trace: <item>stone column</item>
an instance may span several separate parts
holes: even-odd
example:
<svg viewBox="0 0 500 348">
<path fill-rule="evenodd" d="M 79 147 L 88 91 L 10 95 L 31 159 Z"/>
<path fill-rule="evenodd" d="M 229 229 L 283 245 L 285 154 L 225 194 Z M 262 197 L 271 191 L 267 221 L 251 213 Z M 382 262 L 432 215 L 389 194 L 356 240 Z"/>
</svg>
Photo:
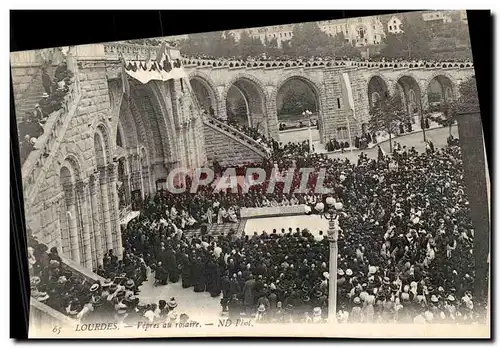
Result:
<svg viewBox="0 0 500 348">
<path fill-rule="evenodd" d="M 113 241 L 111 221 L 110 212 L 110 199 L 108 187 L 108 175 L 105 167 L 100 167 L 100 182 L 101 198 L 103 210 L 104 221 L 106 241 L 106 248 L 105 252 L 113 248 Z"/>
<path fill-rule="evenodd" d="M 116 250 L 115 255 L 120 259 L 122 259 L 123 253 L 123 247 L 122 242 L 121 229 L 119 215 L 118 197 L 117 186 L 117 170 L 118 166 L 115 162 L 108 165 L 108 170 L 109 182 L 111 190 L 111 197 L 113 197 L 114 205 L 112 208 L 114 212 L 115 219 L 111 222 L 114 228 L 111 228 L 115 231 L 116 243 Z"/>
<path fill-rule="evenodd" d="M 70 245 L 71 257 L 76 263 L 80 263 L 80 255 L 78 235 L 78 229 L 75 202 L 76 204 L 76 198 L 75 189 L 73 184 L 69 184 L 64 187 L 66 202 L 66 215 L 68 220 L 68 224 L 70 241 Z"/>
<path fill-rule="evenodd" d="M 92 269 L 92 255 L 90 233 L 90 227 L 88 205 L 88 186 L 89 182 L 88 177 L 77 182 L 77 186 L 76 184 L 78 195 L 81 200 L 81 214 L 83 234 L 83 241 L 82 241 L 84 253 L 83 260 L 83 265 L 87 268 Z"/>
<path fill-rule="evenodd" d="M 149 174 L 149 181 L 151 185 L 152 189 L 153 188 L 151 192 L 152 195 L 156 193 L 156 181 L 155 168 L 153 164 L 150 164 L 148 168 Z M 168 168 L 167 166 L 167 170 L 168 172 Z"/>
<path fill-rule="evenodd" d="M 191 166 L 192 167 L 198 167 L 199 165 L 199 154 L 198 141 L 195 130 L 196 120 L 193 120 L 190 125 L 190 132 L 193 140 L 192 149 L 194 156 L 193 162 Z"/>
<path fill-rule="evenodd" d="M 95 241 L 95 253 L 97 262 L 97 266 L 98 265 L 102 264 L 103 260 L 104 253 L 102 243 L 100 219 L 100 213 L 98 200 L 99 178 L 99 172 L 97 171 L 92 174 L 92 180 L 90 182 L 89 188 L 91 200 L 91 210 L 90 214 L 93 228 L 93 237 Z"/>
</svg>

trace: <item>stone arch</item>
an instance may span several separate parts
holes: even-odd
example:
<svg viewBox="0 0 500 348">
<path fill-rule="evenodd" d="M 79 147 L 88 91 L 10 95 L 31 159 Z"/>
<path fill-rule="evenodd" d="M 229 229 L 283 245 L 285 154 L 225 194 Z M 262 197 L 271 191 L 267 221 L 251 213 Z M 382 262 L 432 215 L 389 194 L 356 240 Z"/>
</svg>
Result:
<svg viewBox="0 0 500 348">
<path fill-rule="evenodd" d="M 394 82 L 392 88 L 392 93 L 398 93 L 399 89 L 401 89 L 403 93 L 401 97 L 407 113 L 409 117 L 411 117 L 413 121 L 415 121 L 414 116 L 421 114 L 422 110 L 422 90 L 417 78 L 413 74 L 409 73 L 405 73 L 398 76 L 398 77 Z M 415 98 L 412 102 L 410 99 L 410 91 L 413 91 Z"/>
<path fill-rule="evenodd" d="M 139 114 L 139 117 L 142 117 L 147 120 L 150 126 L 149 138 L 152 138 L 151 144 L 152 143 L 155 155 L 163 158 L 163 161 L 171 161 L 172 156 L 172 152 L 174 148 L 173 143 L 173 136 L 167 127 L 165 114 L 167 111 L 163 106 L 161 100 L 161 95 L 155 82 L 150 82 L 147 84 L 136 84 L 132 89 L 132 98 Z"/>
<path fill-rule="evenodd" d="M 129 204 L 130 195 L 130 191 L 128 187 L 126 188 L 124 187 L 129 185 L 130 165 L 129 161 L 128 156 L 122 156 L 117 159 L 117 189 L 118 197 L 119 209 L 121 209 Z"/>
<path fill-rule="evenodd" d="M 365 88 L 365 96 L 367 94 L 370 111 L 373 107 L 373 94 L 376 93 L 378 94 L 379 98 L 385 98 L 390 91 L 389 90 L 390 84 L 388 80 L 382 75 L 378 74 L 372 74 L 368 79 Z"/>
<path fill-rule="evenodd" d="M 266 134 L 267 132 L 267 111 L 266 107 L 268 100 L 265 86 L 260 80 L 253 76 L 245 73 L 241 73 L 234 76 L 231 80 L 227 82 L 222 95 L 222 100 L 227 108 L 228 96 L 230 89 L 234 86 L 242 92 L 242 96 L 246 104 L 248 104 L 247 110 L 250 126 L 255 127 L 259 126 Z"/>
<path fill-rule="evenodd" d="M 200 102 L 199 93 L 199 87 L 195 86 L 197 82 L 200 87 L 204 88 L 208 95 L 210 99 L 210 107 L 211 105 L 215 114 L 220 113 L 220 109 L 222 104 L 221 99 L 216 86 L 212 79 L 206 74 L 199 71 L 195 70 L 189 74 L 189 81 L 191 85 L 191 88 L 198 99 L 199 105 L 205 108 L 207 112 L 211 111 L 205 107 L 207 103 Z"/>
<path fill-rule="evenodd" d="M 109 158 L 108 151 L 108 142 L 106 138 L 105 134 L 103 134 L 101 129 L 97 128 L 94 134 L 94 148 L 96 163 L 95 162 L 96 167 L 105 167 L 111 162 Z"/>
<path fill-rule="evenodd" d="M 113 143 L 116 146 L 118 138 L 118 130 L 120 130 L 122 143 L 124 143 L 128 146 L 135 146 L 140 143 L 145 141 L 146 136 L 146 132 L 143 123 L 139 124 L 131 111 L 130 106 L 126 99 L 122 99 L 122 105 L 121 105 L 118 117 L 116 117 L 116 123 L 114 123 L 114 139 Z"/>
<path fill-rule="evenodd" d="M 68 154 L 60 165 L 58 173 L 59 177 L 59 185 L 61 186 L 64 198 L 63 207 L 60 212 L 59 220 L 60 222 L 60 232 L 62 253 L 79 263 L 81 255 L 84 255 L 82 230 L 79 222 L 80 218 L 79 209 L 79 201 L 77 198 L 77 190 L 76 185 L 81 179 L 80 175 L 81 171 L 80 161 L 76 155 L 72 154 Z"/>
<path fill-rule="evenodd" d="M 435 72 L 425 81 L 423 90 L 428 100 L 429 94 L 429 90 L 433 81 L 437 81 L 441 88 L 441 94 L 442 92 L 441 100 L 444 97 L 445 100 L 449 102 L 448 97 L 452 97 L 450 98 L 453 99 L 457 96 L 458 92 L 458 88 L 457 83 L 454 82 L 454 78 L 447 72 Z M 451 91 L 451 96 L 446 92 L 449 88 Z"/>
<path fill-rule="evenodd" d="M 276 122 L 278 122 L 277 114 L 278 104 L 278 98 L 280 93 L 285 86 L 294 80 L 299 81 L 307 86 L 314 96 L 317 119 L 319 123 L 320 138 L 322 139 L 323 129 L 324 129 L 323 122 L 323 105 L 325 98 L 322 90 L 316 82 L 312 80 L 307 76 L 303 74 L 292 73 L 279 80 L 276 86 L 273 90 L 271 94 L 270 101 L 270 106 L 276 114 Z"/>
<path fill-rule="evenodd" d="M 115 149 L 115 142 L 111 141 L 112 137 L 111 125 L 109 123 L 106 118 L 103 114 L 99 114 L 94 121 L 91 127 L 93 134 L 99 133 L 104 143 L 103 143 L 105 151 L 106 161 L 107 163 L 111 163 Z"/>
<path fill-rule="evenodd" d="M 269 114 L 275 117 L 269 117 L 269 122 L 273 121 L 275 125 L 276 129 L 276 134 L 278 134 L 277 101 L 277 97 L 280 90 L 287 82 L 294 79 L 298 79 L 308 85 L 308 86 L 313 92 L 315 96 L 317 101 L 317 105 L 319 128 L 320 138 L 322 142 L 324 135 L 324 107 L 326 99 L 326 95 L 323 88 L 321 88 L 319 83 L 309 78 L 306 74 L 298 72 L 292 72 L 282 77 L 277 83 L 275 87 L 272 91 L 269 100 Z"/>
</svg>

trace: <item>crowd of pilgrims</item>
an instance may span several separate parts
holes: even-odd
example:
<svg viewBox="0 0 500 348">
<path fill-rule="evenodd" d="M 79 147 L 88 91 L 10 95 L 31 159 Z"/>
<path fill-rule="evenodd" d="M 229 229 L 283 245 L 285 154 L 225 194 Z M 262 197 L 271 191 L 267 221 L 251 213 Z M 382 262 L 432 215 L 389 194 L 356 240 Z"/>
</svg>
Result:
<svg viewBox="0 0 500 348">
<path fill-rule="evenodd" d="M 25 113 L 23 121 L 18 124 L 20 145 L 20 154 L 21 164 L 25 161 L 29 154 L 34 148 L 36 141 L 44 132 L 44 126 L 50 114 L 62 108 L 65 96 L 68 92 L 73 74 L 67 67 L 66 63 L 61 63 L 56 68 L 52 77 L 50 76 L 46 66 L 42 68 L 41 76 L 42 84 L 44 91 L 40 99 L 34 106 L 33 110 Z"/>
<path fill-rule="evenodd" d="M 230 217 L 229 209 L 245 205 L 263 206 L 267 196 L 263 194 L 267 182 L 257 186 L 247 194 L 231 192 L 211 194 L 208 187 L 194 194 L 173 194 L 162 192 L 146 202 L 140 216 L 129 222 L 123 233 L 124 258 L 120 260 L 110 252 L 95 272 L 108 280 L 92 284 L 86 283 L 63 268 L 54 247 L 47 255 L 47 248 L 37 246 L 30 250 L 32 296 L 69 315 L 80 319 L 104 308 L 120 320 L 128 316 L 135 318 L 141 315 L 151 321 L 164 320 L 160 313 L 170 312 L 163 299 L 158 304 L 145 304 L 139 301 L 139 287 L 150 277 L 154 277 L 156 286 L 167 286 L 171 283 L 181 282 L 183 288 L 220 298 L 222 310 L 230 317 L 253 315 L 259 322 L 324 322 L 328 304 L 328 279 L 333 276 L 338 278 L 338 321 L 350 323 L 473 323 L 481 320 L 477 308 L 486 304 L 477 302 L 473 295 L 474 271 L 473 245 L 474 231 L 469 218 L 469 205 L 465 192 L 460 150 L 452 137 L 447 147 L 440 149 L 428 148 L 424 154 L 397 144 L 391 158 L 380 152 L 377 159 L 370 159 L 362 153 L 356 163 L 309 153 L 275 156 L 272 163 L 263 164 L 265 169 L 296 167 L 328 168 L 325 186 L 333 189 L 332 197 L 344 207 L 337 214 L 339 225 L 338 254 L 338 270 L 336 275 L 328 274 L 329 243 L 323 232 L 315 234 L 289 226 L 274 231 L 257 231 L 252 235 L 239 235 L 234 231 L 218 236 L 184 233 L 183 222 L 192 218 L 218 219 L 223 208 Z M 321 213 L 326 205 L 326 196 L 309 193 L 297 197 L 309 202 L 313 213 Z M 279 184 L 272 198 L 278 202 L 298 196 L 281 194 Z M 169 320 L 180 320 L 176 313 Z M 313 189 L 314 179 L 308 186 Z M 189 304 L 183 304 L 187 312 Z"/>
<path fill-rule="evenodd" d="M 188 65 L 195 64 L 201 66 L 219 66 L 238 67 L 242 66 L 253 67 L 287 67 L 300 66 L 309 67 L 326 65 L 324 66 L 346 66 L 350 65 L 371 67 L 380 66 L 378 65 L 397 67 L 423 67 L 427 68 L 442 67 L 454 67 L 458 68 L 471 67 L 472 63 L 469 59 L 463 60 L 459 59 L 439 60 L 434 59 L 430 60 L 409 60 L 404 58 L 394 59 L 387 59 L 383 57 L 372 57 L 368 58 L 352 57 L 342 57 L 326 56 L 322 57 L 308 56 L 299 56 L 301 57 L 282 55 L 274 57 L 263 54 L 259 56 L 237 57 L 218 57 L 206 55 L 200 55 L 183 57 L 183 64 Z"/>
</svg>

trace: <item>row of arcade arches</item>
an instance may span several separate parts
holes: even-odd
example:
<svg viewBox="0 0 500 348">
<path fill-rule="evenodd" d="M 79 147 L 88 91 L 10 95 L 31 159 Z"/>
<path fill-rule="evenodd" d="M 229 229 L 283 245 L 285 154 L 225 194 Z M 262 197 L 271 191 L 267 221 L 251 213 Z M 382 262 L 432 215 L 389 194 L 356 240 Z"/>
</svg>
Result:
<svg viewBox="0 0 500 348">
<path fill-rule="evenodd" d="M 215 116 L 222 114 L 233 120 L 238 124 L 266 130 L 266 118 L 269 117 L 266 105 L 270 105 L 269 112 L 276 112 L 279 123 L 300 118 L 303 111 L 308 110 L 312 112 L 313 119 L 317 119 L 320 134 L 322 130 L 321 117 L 321 100 L 329 96 L 321 96 L 320 90 L 314 82 L 302 76 L 291 76 L 285 79 L 275 90 L 274 94 L 268 97 L 261 83 L 250 77 L 239 77 L 229 82 L 220 94 L 213 82 L 206 75 L 195 73 L 190 78 L 191 85 L 200 104 L 210 115 Z M 390 93 L 400 93 L 408 116 L 413 117 L 420 113 L 426 106 L 453 100 L 456 93 L 456 86 L 449 76 L 443 75 L 437 75 L 430 80 L 426 87 L 421 87 L 414 76 L 408 75 L 400 76 L 393 85 L 380 75 L 375 75 L 369 79 L 367 89 L 369 108 L 373 107 Z"/>
</svg>

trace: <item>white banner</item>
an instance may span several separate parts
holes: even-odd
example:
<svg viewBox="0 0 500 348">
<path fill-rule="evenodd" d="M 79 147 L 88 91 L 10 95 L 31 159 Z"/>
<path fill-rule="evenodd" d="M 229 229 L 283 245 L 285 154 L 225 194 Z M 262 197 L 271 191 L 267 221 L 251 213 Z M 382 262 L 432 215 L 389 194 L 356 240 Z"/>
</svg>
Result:
<svg viewBox="0 0 500 348">
<path fill-rule="evenodd" d="M 153 61 L 146 63 L 138 61 L 129 61 L 125 63 L 127 68 L 129 63 L 137 66 L 137 70 L 135 72 L 132 70 L 126 70 L 127 74 L 137 80 L 144 84 L 148 83 L 149 81 L 154 80 L 167 81 L 173 79 L 178 79 L 182 78 L 187 79 L 187 75 L 182 67 L 178 68 L 172 68 L 172 70 L 168 72 L 162 69 L 158 71 L 158 65 L 153 59 Z M 151 71 L 151 67 L 156 63 L 157 69 Z M 146 70 L 141 69 L 141 65 L 146 65 Z M 163 66 L 163 64 L 160 65 Z"/>
<path fill-rule="evenodd" d="M 350 79 L 348 73 L 344 73 L 346 72 L 342 73 L 344 84 L 346 88 L 348 96 L 349 106 L 350 109 L 354 110 L 354 102 L 351 84 Z"/>
</svg>

